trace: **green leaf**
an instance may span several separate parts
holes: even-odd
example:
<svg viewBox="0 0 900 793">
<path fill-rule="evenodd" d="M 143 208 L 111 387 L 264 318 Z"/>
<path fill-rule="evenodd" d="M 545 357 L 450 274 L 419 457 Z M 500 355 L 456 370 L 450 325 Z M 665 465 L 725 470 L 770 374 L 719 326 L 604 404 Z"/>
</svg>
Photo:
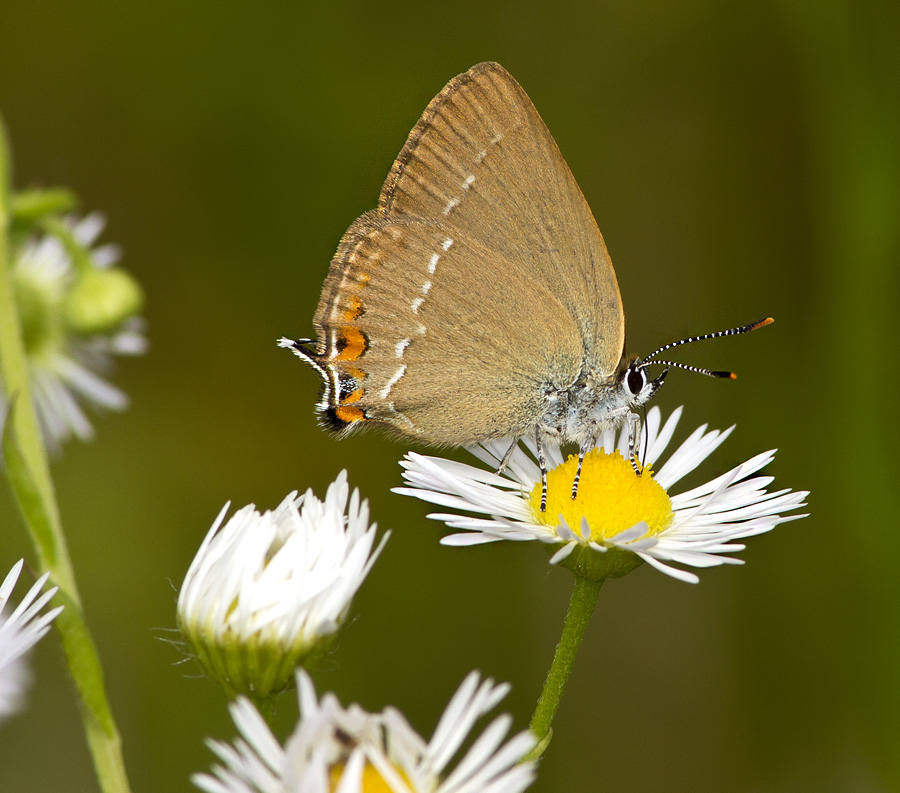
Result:
<svg viewBox="0 0 900 793">
<path fill-rule="evenodd" d="M 12 222 L 18 226 L 31 227 L 40 219 L 46 216 L 68 212 L 76 208 L 78 204 L 78 198 L 73 192 L 65 188 L 50 188 L 46 189 L 34 189 L 18 191 L 12 195 L 10 203 Z"/>
</svg>

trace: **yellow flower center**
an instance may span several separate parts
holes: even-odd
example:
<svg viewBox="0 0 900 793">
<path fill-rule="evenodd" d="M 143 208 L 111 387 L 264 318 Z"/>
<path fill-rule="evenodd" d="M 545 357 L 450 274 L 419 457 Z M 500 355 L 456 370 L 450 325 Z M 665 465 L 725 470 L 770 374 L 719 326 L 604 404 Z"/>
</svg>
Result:
<svg viewBox="0 0 900 793">
<path fill-rule="evenodd" d="M 384 779 L 380 773 L 370 764 L 366 763 L 363 771 L 362 782 L 360 789 L 362 793 L 393 793 L 393 790 Z M 333 793 L 337 788 L 345 769 L 345 763 L 339 763 L 332 766 L 330 770 L 330 791 Z M 404 781 L 408 781 L 405 774 L 398 770 Z"/>
<path fill-rule="evenodd" d="M 657 535 L 672 522 L 673 513 L 670 500 L 665 490 L 654 480 L 651 467 L 640 467 L 642 475 L 636 476 L 629 460 L 624 459 L 618 451 L 611 454 L 595 449 L 585 456 L 576 500 L 571 498 L 572 488 L 577 467 L 577 456 L 572 455 L 563 463 L 547 473 L 547 498 L 546 511 L 540 511 L 541 481 L 537 482 L 528 500 L 537 522 L 553 527 L 558 526 L 560 515 L 572 529 L 579 532 L 583 516 L 587 520 L 593 541 L 601 542 L 644 520 L 649 528 L 645 536 Z"/>
</svg>

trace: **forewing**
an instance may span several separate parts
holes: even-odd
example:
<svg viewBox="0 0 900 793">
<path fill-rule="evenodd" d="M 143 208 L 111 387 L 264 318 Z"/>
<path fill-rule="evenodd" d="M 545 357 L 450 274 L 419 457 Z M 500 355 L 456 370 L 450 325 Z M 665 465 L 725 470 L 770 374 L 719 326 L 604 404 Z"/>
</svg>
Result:
<svg viewBox="0 0 900 793">
<path fill-rule="evenodd" d="M 527 94 L 504 68 L 495 63 L 481 63 L 453 79 L 429 105 L 410 134 L 383 187 L 378 210 L 387 217 L 408 216 L 435 220 L 454 234 L 464 234 L 531 277 L 556 296 L 579 327 L 590 368 L 607 375 L 616 369 L 624 350 L 624 317 L 617 281 L 606 247 L 592 213 L 554 140 Z"/>
<path fill-rule="evenodd" d="M 584 363 L 581 336 L 573 319 L 543 282 L 463 232 L 421 218 L 388 218 L 375 211 L 359 218 L 345 234 L 326 281 L 314 321 L 319 337 L 318 364 L 334 374 L 328 411 L 345 426 L 378 422 L 427 442 L 457 444 L 522 434 L 532 428 L 546 410 L 548 394 L 573 384 Z"/>
</svg>

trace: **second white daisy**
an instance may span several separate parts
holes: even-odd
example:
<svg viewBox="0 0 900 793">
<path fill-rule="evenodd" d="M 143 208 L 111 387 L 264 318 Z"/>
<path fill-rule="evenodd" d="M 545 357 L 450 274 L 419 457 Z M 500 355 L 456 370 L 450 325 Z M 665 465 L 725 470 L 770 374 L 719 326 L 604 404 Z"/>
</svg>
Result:
<svg viewBox="0 0 900 793">
<path fill-rule="evenodd" d="M 318 657 L 329 648 L 331 639 L 349 611 L 350 602 L 376 560 L 390 532 L 375 546 L 377 524 L 368 524 L 368 503 L 360 500 L 357 489 L 350 495 L 346 472 L 341 472 L 321 502 L 311 491 L 298 497 L 294 491 L 274 510 L 260 514 L 252 504 L 239 510 L 222 526 L 228 504 L 221 511 L 190 566 L 178 598 L 178 626 L 209 673 L 232 693 L 243 693 L 259 698 L 275 693 L 291 683 L 295 667 Z"/>
<path fill-rule="evenodd" d="M 332 693 L 318 699 L 309 676 L 300 671 L 297 683 L 302 718 L 282 748 L 256 709 L 244 698 L 231 705 L 232 716 L 242 736 L 232 744 L 214 741 L 208 743 L 223 764 L 213 768 L 214 775 L 196 774 L 192 781 L 207 793 L 428 793 L 520 793 L 535 779 L 535 763 L 522 760 L 535 744 L 535 737 L 525 730 L 503 743 L 512 723 L 509 714 L 498 715 L 451 769 L 451 764 L 478 719 L 493 709 L 509 690 L 508 684 L 495 685 L 491 679 L 481 680 L 475 671 L 468 675 L 447 706 L 431 740 L 426 742 L 394 707 L 372 715 L 356 704 L 344 709 Z"/>
<path fill-rule="evenodd" d="M 668 490 L 699 465 L 730 435 L 733 427 L 723 432 L 700 427 L 653 472 L 672 438 L 682 410 L 678 408 L 663 425 L 658 407 L 648 411 L 642 475 L 636 475 L 628 458 L 627 433 L 606 433 L 585 461 L 577 499 L 570 498 L 576 463 L 574 455 L 564 462 L 559 446 L 545 449 L 549 470 L 547 510 L 540 512 L 540 470 L 533 458 L 533 444 L 526 441 L 532 455 L 517 447 L 503 475 L 454 461 L 411 453 L 403 460 L 404 478 L 410 486 L 395 490 L 455 510 L 487 516 L 475 517 L 453 513 L 435 513 L 428 516 L 464 531 L 442 538 L 446 545 L 468 545 L 505 540 L 535 540 L 555 547 L 551 563 L 564 563 L 593 578 L 619 577 L 645 562 L 680 580 L 696 583 L 698 576 L 673 564 L 703 568 L 729 563 L 738 565 L 742 561 L 729 555 L 746 547 L 734 541 L 772 530 L 778 524 L 805 516 L 787 513 L 803 505 L 808 492 L 766 491 L 774 478 L 767 476 L 750 477 L 774 459 L 774 450 L 764 452 L 698 487 L 673 495 Z M 508 446 L 508 441 L 497 441 L 469 450 L 496 470 Z"/>
</svg>

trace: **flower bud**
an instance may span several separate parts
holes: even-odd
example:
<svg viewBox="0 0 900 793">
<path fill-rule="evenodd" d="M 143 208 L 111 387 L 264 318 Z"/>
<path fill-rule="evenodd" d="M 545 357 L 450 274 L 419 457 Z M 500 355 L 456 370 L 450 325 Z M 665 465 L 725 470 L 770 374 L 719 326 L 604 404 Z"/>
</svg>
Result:
<svg viewBox="0 0 900 793">
<path fill-rule="evenodd" d="M 92 268 L 82 272 L 64 298 L 63 315 L 66 328 L 72 332 L 83 336 L 107 333 L 117 330 L 126 320 L 134 316 L 141 310 L 143 303 L 142 291 L 136 280 L 127 272 L 118 268 L 106 269 Z"/>
</svg>

